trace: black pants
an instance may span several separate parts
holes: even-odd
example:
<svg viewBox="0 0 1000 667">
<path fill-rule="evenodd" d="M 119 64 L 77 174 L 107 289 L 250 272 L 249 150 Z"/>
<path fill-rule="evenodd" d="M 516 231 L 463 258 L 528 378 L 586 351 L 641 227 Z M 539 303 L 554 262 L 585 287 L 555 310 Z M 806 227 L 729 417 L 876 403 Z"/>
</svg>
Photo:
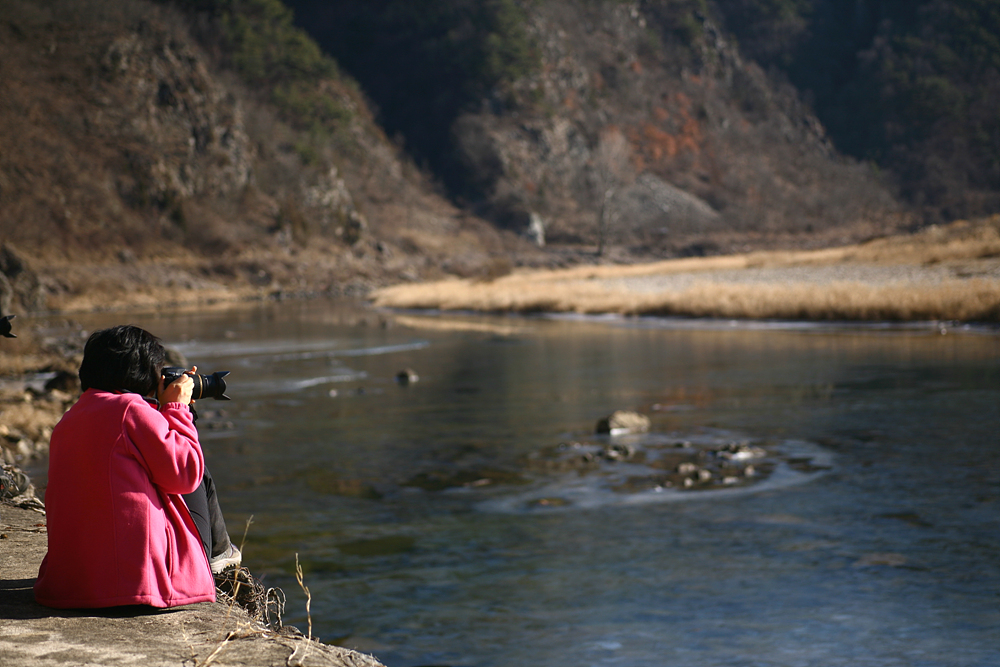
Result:
<svg viewBox="0 0 1000 667">
<path fill-rule="evenodd" d="M 182 496 L 197 527 L 202 544 L 209 559 L 222 553 L 230 546 L 230 540 L 222 512 L 217 499 L 216 490 L 211 474 L 206 466 L 201 485 L 191 493 Z"/>
</svg>

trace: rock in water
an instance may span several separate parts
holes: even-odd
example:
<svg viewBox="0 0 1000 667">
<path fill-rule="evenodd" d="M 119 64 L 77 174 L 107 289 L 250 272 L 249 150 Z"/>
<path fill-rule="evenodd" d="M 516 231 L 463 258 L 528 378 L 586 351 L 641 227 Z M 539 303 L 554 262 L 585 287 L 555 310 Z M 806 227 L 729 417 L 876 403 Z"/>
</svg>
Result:
<svg viewBox="0 0 1000 667">
<path fill-rule="evenodd" d="M 644 415 L 631 411 L 623 411 L 619 410 L 614 412 L 609 416 L 598 421 L 596 428 L 597 433 L 604 434 L 619 435 L 629 433 L 636 433 L 647 432 L 650 427 L 650 419 Z"/>
<path fill-rule="evenodd" d="M 397 372 L 396 379 L 397 383 L 403 386 L 407 386 L 418 381 L 420 377 L 411 369 L 407 368 Z"/>
</svg>

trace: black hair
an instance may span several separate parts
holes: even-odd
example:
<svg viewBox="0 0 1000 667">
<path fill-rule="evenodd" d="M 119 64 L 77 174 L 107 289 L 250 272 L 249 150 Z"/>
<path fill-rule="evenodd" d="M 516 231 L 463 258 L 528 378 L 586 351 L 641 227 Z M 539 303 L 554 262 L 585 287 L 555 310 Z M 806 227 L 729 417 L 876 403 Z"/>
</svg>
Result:
<svg viewBox="0 0 1000 667">
<path fill-rule="evenodd" d="M 155 393 L 160 383 L 161 371 L 165 362 L 165 351 L 159 339 L 141 328 L 131 325 L 121 325 L 94 332 L 89 338 L 84 349 L 84 356 L 79 371 L 82 390 L 93 388 L 108 391 L 127 391 L 145 396 Z"/>
</svg>

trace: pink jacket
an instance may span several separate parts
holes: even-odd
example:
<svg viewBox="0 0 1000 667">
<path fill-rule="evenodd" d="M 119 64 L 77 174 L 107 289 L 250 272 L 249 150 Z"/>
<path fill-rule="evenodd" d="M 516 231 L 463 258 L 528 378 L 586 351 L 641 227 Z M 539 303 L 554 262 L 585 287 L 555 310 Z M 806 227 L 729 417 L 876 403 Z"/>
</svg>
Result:
<svg viewBox="0 0 1000 667">
<path fill-rule="evenodd" d="M 157 410 L 137 394 L 119 394 L 92 389 L 87 390 L 56 426 L 51 437 L 48 487 L 45 496 L 48 532 L 48 551 L 42 562 L 34 589 L 37 602 L 55 608 L 94 608 L 137 604 L 168 607 L 215 600 L 214 580 L 196 528 L 181 495 L 198 488 L 204 471 L 203 455 L 189 410 L 181 403 L 168 403 Z"/>
</svg>

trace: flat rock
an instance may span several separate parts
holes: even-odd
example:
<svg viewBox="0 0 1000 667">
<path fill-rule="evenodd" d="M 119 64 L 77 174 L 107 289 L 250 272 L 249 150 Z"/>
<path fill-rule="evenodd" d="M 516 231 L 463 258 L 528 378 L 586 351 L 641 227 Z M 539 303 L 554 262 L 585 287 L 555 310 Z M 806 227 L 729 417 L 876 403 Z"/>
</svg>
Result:
<svg viewBox="0 0 1000 667">
<path fill-rule="evenodd" d="M 101 610 L 54 610 L 35 603 L 32 589 L 42 557 L 46 550 L 45 515 L 34 511 L 0 503 L 0 665 L 7 667 L 106 667 L 110 666 L 175 667 L 183 665 L 205 665 L 258 667 L 285 666 L 383 667 L 373 656 L 312 641 L 291 628 L 275 633 L 258 626 L 242 609 L 217 602 L 160 610 L 144 607 L 126 607 Z"/>
</svg>

